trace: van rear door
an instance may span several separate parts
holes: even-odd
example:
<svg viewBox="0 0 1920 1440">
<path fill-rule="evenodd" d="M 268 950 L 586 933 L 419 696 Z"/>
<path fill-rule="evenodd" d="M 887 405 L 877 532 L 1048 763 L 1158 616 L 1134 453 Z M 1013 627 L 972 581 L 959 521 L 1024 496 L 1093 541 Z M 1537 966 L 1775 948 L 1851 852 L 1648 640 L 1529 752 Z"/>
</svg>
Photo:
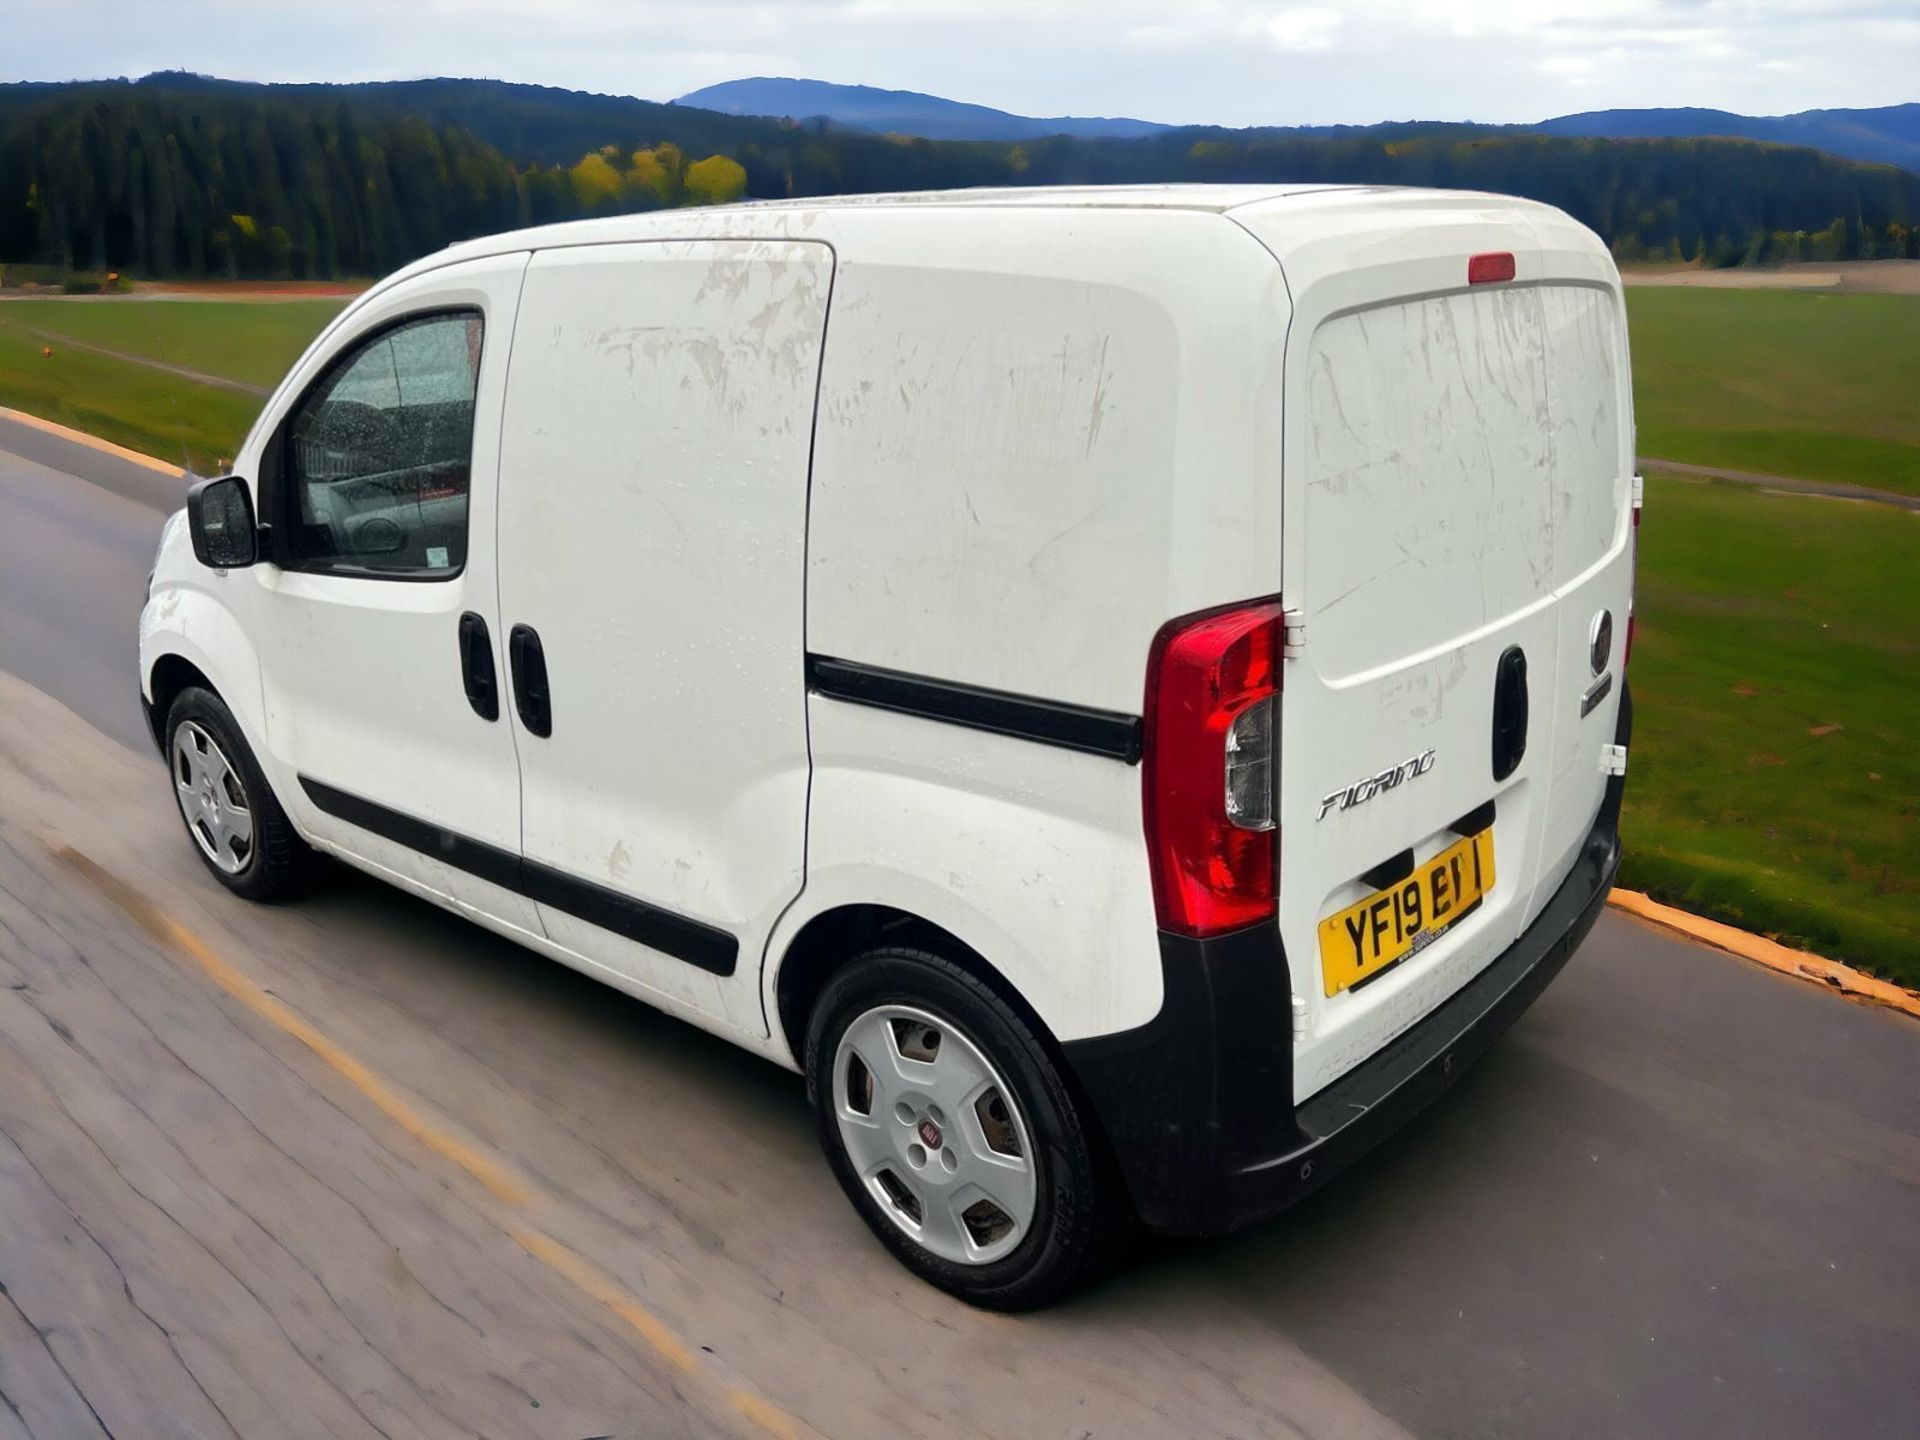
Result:
<svg viewBox="0 0 1920 1440">
<path fill-rule="evenodd" d="M 1310 1096 L 1419 1020 L 1509 946 L 1566 874 L 1602 800 L 1604 747 L 1613 739 L 1630 585 L 1631 423 L 1622 313 L 1612 264 L 1568 221 L 1543 244 L 1536 208 L 1479 196 L 1350 196 L 1317 237 L 1280 253 L 1295 303 L 1287 347 L 1283 495 L 1284 599 L 1291 639 L 1282 704 L 1279 919 L 1304 1033 L 1295 1042 L 1295 1100 Z M 1588 639 L 1603 625 L 1613 636 L 1596 667 Z"/>
</svg>

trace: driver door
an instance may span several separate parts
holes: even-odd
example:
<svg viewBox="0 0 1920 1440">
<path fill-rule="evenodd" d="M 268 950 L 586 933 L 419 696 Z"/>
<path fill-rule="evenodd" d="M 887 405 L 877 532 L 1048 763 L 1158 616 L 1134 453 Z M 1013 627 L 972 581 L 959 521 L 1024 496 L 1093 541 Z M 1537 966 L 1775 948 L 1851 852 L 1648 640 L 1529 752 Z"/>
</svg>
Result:
<svg viewBox="0 0 1920 1440">
<path fill-rule="evenodd" d="M 494 923 L 539 935 L 537 912 L 515 889 L 520 843 L 519 776 L 514 737 L 498 706 L 505 659 L 497 606 L 495 511 L 500 413 L 525 253 L 446 266 L 394 287 L 308 356 L 260 426 L 260 510 L 270 527 L 269 563 L 254 567 L 268 752 L 277 792 L 308 834 L 374 868 Z"/>
</svg>

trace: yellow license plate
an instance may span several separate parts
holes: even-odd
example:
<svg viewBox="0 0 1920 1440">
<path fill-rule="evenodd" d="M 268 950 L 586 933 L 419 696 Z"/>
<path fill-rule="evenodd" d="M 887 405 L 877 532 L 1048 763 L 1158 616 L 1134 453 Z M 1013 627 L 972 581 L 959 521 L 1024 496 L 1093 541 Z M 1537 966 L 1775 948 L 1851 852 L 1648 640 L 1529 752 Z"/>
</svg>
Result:
<svg viewBox="0 0 1920 1440">
<path fill-rule="evenodd" d="M 1331 998 L 1425 947 L 1477 904 L 1495 883 L 1493 834 L 1490 828 L 1454 844 L 1416 868 L 1412 875 L 1322 920 L 1318 928 L 1325 995 Z"/>
</svg>

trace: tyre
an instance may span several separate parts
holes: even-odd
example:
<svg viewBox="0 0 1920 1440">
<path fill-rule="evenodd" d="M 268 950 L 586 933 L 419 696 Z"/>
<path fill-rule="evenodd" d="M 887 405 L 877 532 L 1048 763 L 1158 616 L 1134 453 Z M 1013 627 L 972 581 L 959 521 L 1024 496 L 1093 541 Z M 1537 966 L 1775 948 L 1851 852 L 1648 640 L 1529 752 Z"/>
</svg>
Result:
<svg viewBox="0 0 1920 1440">
<path fill-rule="evenodd" d="M 273 795 L 252 752 L 226 704 L 210 690 L 193 686 L 180 692 L 167 713 L 165 750 L 176 802 L 196 851 L 218 881 L 237 894 L 255 901 L 279 900 L 297 894 L 306 878 L 312 856 Z"/>
<path fill-rule="evenodd" d="M 914 949 L 888 946 L 865 954 L 832 976 L 814 1007 L 805 1044 L 808 1091 L 823 1149 L 839 1182 L 876 1236 L 912 1271 L 936 1286 L 977 1305 L 1011 1311 L 1045 1305 L 1096 1278 L 1110 1262 L 1123 1225 L 1118 1183 L 1057 1069 L 1029 1025 L 987 985 L 941 956 Z"/>
</svg>

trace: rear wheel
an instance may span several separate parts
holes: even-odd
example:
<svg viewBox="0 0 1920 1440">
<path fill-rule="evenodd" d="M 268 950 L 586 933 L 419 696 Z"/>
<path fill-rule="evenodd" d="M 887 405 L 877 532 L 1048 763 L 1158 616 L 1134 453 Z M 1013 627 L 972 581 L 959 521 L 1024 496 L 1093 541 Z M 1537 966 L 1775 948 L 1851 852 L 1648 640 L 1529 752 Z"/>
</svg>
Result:
<svg viewBox="0 0 1920 1440">
<path fill-rule="evenodd" d="M 842 1187 L 879 1239 L 916 1274 L 963 1299 L 992 1308 L 1021 1309 L 1045 1304 L 1094 1278 L 1108 1264 L 1117 1228 L 1115 1187 L 1062 1079 L 1028 1025 L 988 987 L 942 957 L 916 950 L 889 947 L 863 956 L 831 979 L 815 1008 L 806 1047 L 809 1091 L 823 1148 Z"/>
<path fill-rule="evenodd" d="M 205 688 L 191 687 L 181 692 L 170 708 L 166 724 L 166 753 L 177 806 L 200 858 L 223 885 L 246 898 L 264 901 L 285 898 L 299 891 L 312 856 L 275 799 L 256 760 L 223 700 Z"/>
</svg>

